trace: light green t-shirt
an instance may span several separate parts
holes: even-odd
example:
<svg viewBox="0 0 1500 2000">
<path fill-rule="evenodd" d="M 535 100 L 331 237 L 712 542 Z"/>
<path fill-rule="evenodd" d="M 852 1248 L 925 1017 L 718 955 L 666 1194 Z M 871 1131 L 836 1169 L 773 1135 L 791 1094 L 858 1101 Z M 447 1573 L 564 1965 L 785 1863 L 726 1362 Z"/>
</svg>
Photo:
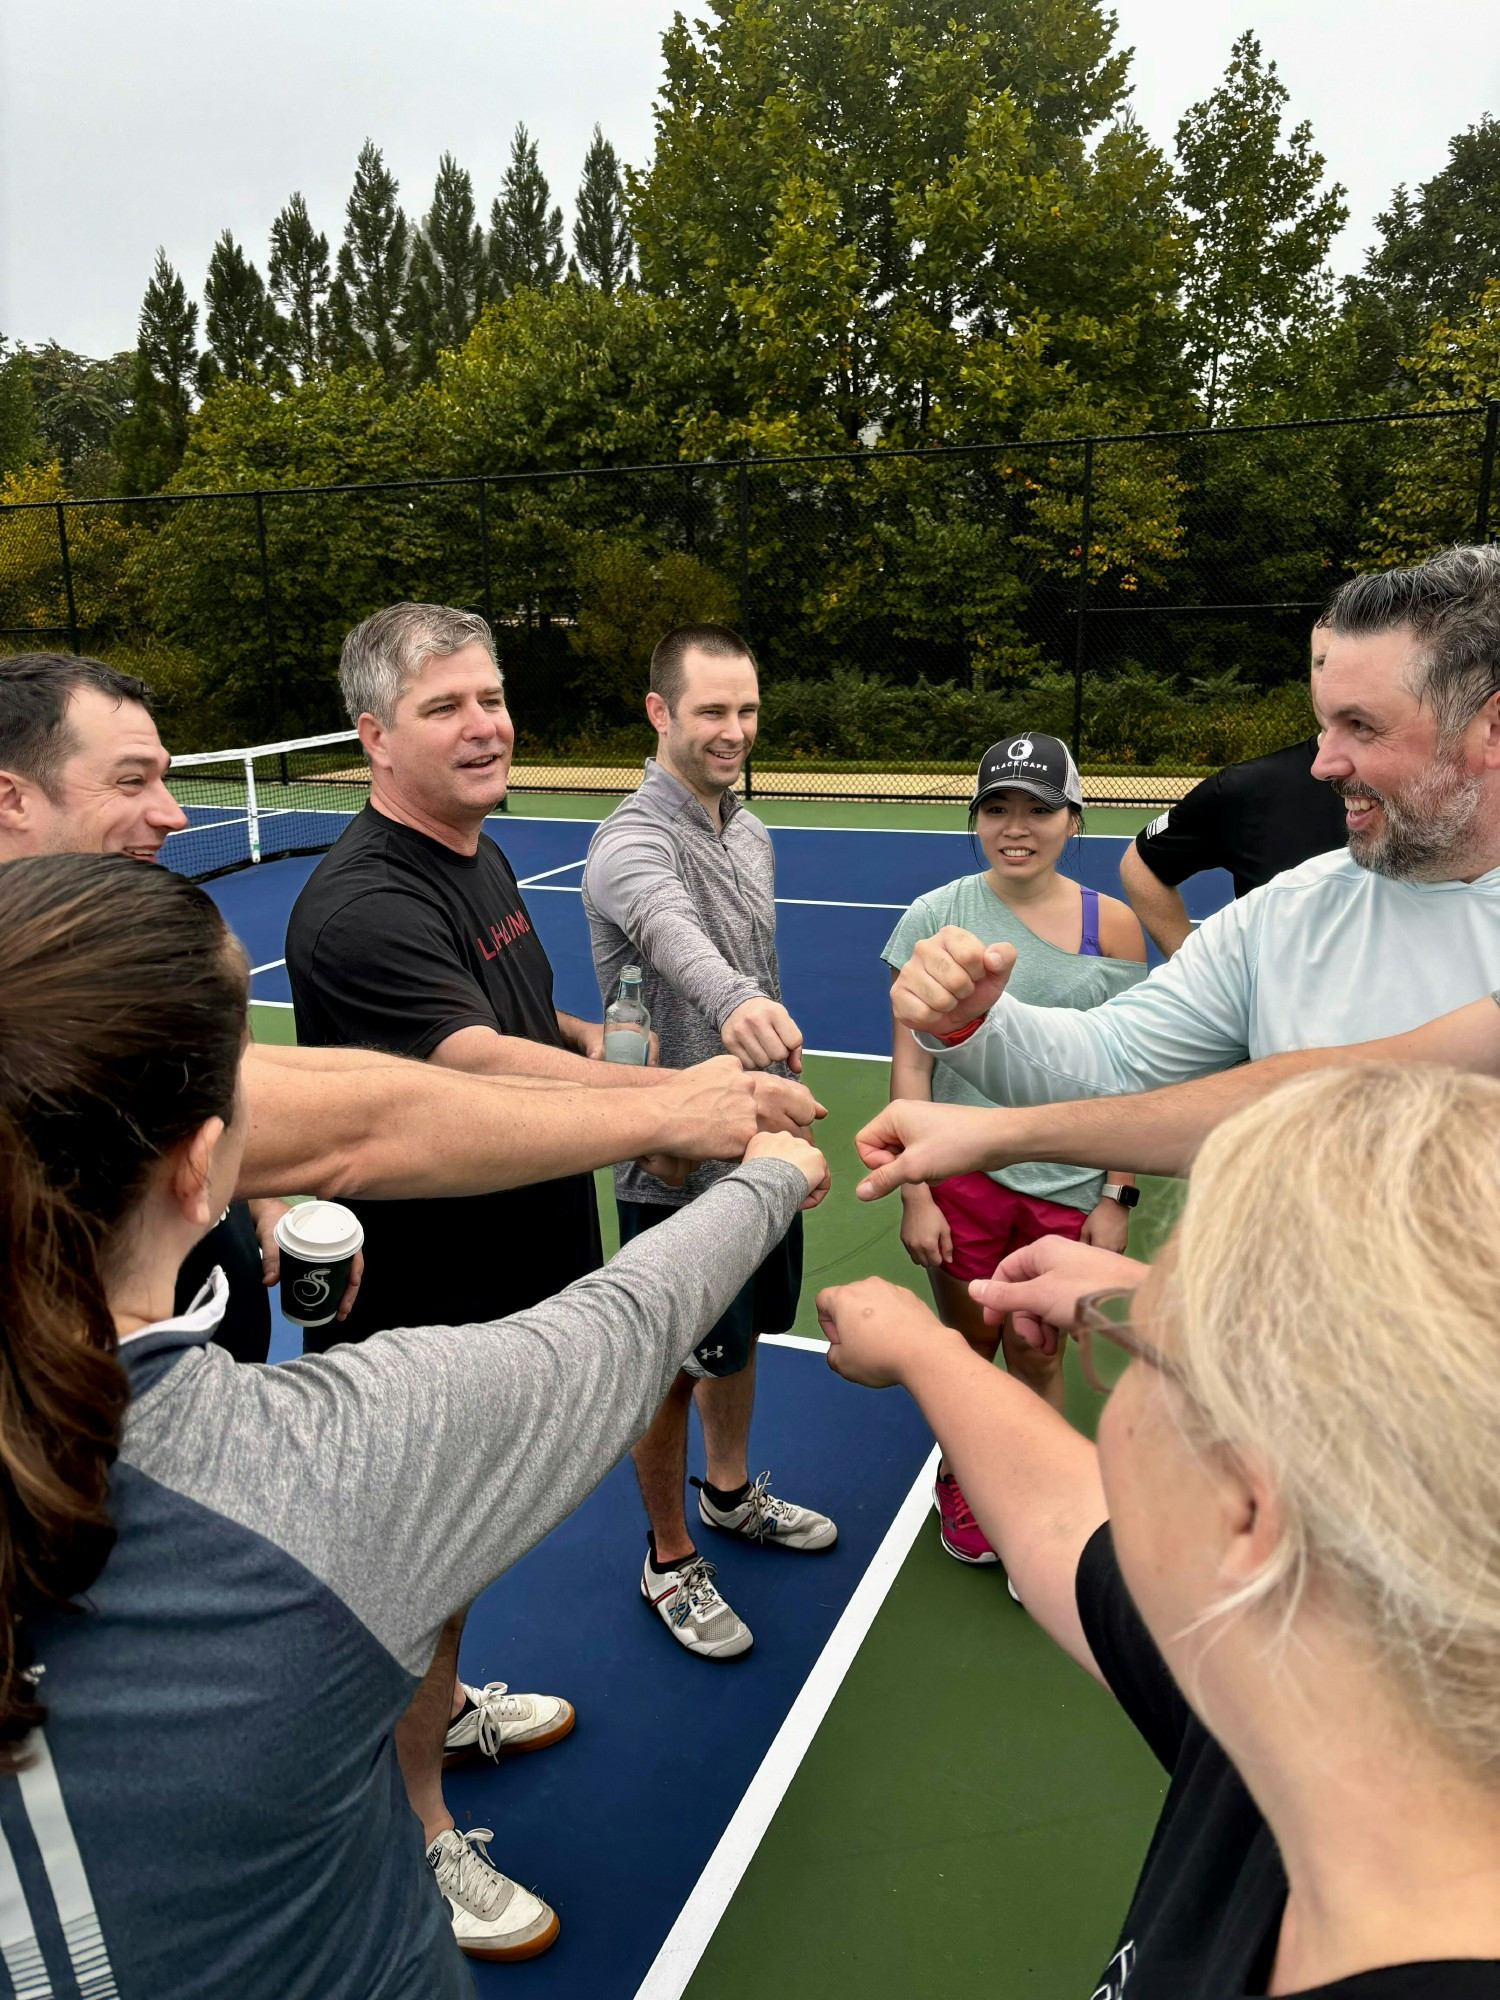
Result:
<svg viewBox="0 0 1500 2000">
<path fill-rule="evenodd" d="M 918 942 L 948 925 L 960 926 L 988 944 L 1009 943 L 1018 955 L 1007 989 L 1016 999 L 1036 1005 L 1090 1009 L 1139 982 L 1147 974 L 1144 963 L 1066 952 L 1039 937 L 996 895 L 983 873 L 967 875 L 919 897 L 901 918 L 880 955 L 895 969 L 903 968 Z M 1101 1171 L 1058 1163 L 1022 1163 L 994 1172 L 991 1177 L 1010 1189 L 1089 1212 L 1100 1202 L 1105 1176 Z M 934 1101 L 990 1107 L 990 1101 L 943 1061 L 934 1063 L 932 1094 Z"/>
</svg>

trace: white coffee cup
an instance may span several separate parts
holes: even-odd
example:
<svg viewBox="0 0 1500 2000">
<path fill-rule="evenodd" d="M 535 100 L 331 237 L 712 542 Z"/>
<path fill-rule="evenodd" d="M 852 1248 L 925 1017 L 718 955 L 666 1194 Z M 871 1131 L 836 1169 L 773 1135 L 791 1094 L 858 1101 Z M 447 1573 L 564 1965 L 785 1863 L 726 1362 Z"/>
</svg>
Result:
<svg viewBox="0 0 1500 2000">
<path fill-rule="evenodd" d="M 317 1200 L 293 1206 L 276 1222 L 275 1235 L 281 1256 L 280 1308 L 287 1319 L 306 1328 L 324 1326 L 333 1320 L 348 1282 L 352 1262 L 364 1241 L 362 1225 L 352 1210 L 332 1201 Z"/>
</svg>

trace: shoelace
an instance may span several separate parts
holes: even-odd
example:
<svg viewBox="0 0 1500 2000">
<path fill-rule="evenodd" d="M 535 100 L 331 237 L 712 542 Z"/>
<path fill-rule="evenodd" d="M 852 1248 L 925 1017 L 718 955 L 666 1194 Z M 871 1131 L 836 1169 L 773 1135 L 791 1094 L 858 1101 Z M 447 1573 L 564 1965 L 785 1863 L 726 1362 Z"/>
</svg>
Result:
<svg viewBox="0 0 1500 2000">
<path fill-rule="evenodd" d="M 795 1511 L 792 1505 L 771 1494 L 768 1485 L 770 1475 L 768 1469 L 760 1474 L 749 1489 L 742 1503 L 750 1510 L 750 1519 L 739 1531 L 755 1539 L 764 1539 L 768 1532 L 774 1533 L 777 1522 L 790 1522 Z"/>
<path fill-rule="evenodd" d="M 508 1693 L 508 1684 L 496 1680 L 475 1691 L 477 1718 L 477 1741 L 482 1753 L 494 1758 L 501 1747 L 504 1721 L 522 1719 L 524 1711 L 520 1699 Z"/>
<path fill-rule="evenodd" d="M 677 1601 L 672 1612 L 672 1622 L 680 1627 L 694 1611 L 710 1615 L 725 1603 L 715 1585 L 716 1567 L 703 1557 L 697 1556 L 679 1570 Z"/>
<path fill-rule="evenodd" d="M 947 1510 L 951 1518 L 952 1525 L 961 1530 L 977 1529 L 978 1523 L 962 1491 L 955 1482 L 946 1486 Z"/>
<path fill-rule="evenodd" d="M 500 1914 L 508 1901 L 514 1885 L 495 1867 L 486 1844 L 495 1837 L 492 1828 L 477 1827 L 461 1834 L 462 1849 L 448 1851 L 454 1863 L 457 1880 L 453 1892 L 471 1912 L 485 1918 L 492 1918 Z"/>
</svg>

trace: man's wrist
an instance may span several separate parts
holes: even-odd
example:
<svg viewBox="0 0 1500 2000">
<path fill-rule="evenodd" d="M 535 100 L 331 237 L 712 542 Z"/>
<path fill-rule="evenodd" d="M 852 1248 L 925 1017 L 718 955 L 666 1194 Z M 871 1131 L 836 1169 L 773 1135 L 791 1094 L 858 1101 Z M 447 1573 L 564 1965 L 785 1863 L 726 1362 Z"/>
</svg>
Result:
<svg viewBox="0 0 1500 2000">
<path fill-rule="evenodd" d="M 983 1024 L 986 1015 L 980 1014 L 956 1029 L 943 1033 L 934 1033 L 932 1038 L 947 1048 L 956 1048 L 969 1040 Z"/>
</svg>

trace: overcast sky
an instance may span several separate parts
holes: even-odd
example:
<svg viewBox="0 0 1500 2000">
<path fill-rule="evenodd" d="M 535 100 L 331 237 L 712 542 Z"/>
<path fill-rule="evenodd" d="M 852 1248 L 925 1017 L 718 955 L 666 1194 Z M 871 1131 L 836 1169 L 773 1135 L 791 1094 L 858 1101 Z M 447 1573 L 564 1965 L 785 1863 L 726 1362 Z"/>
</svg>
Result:
<svg viewBox="0 0 1500 2000">
<path fill-rule="evenodd" d="M 0 10 L 0 332 L 33 345 L 49 338 L 96 355 L 133 345 L 138 305 L 158 243 L 198 292 L 214 238 L 227 225 L 264 270 L 269 221 L 295 188 L 336 246 L 356 154 L 367 135 L 383 148 L 409 214 L 426 209 L 439 153 L 449 149 L 471 170 L 484 211 L 497 189 L 517 119 L 530 126 L 555 195 L 569 212 L 583 153 L 596 120 L 627 160 L 649 158 L 661 32 L 674 11 L 670 0 L 429 0 L 418 6 L 378 0 L 12 0 Z M 1118 0 L 1121 40 L 1134 48 L 1135 108 L 1149 132 L 1168 148 L 1181 111 L 1215 86 L 1237 33 L 1253 27 L 1290 89 L 1293 118 L 1309 117 L 1332 173 L 1350 189 L 1351 223 L 1336 251 L 1339 270 L 1356 268 L 1394 184 L 1421 182 L 1444 164 L 1449 136 L 1500 107 L 1500 5 L 1488 0 L 1137 0 Z"/>
</svg>

